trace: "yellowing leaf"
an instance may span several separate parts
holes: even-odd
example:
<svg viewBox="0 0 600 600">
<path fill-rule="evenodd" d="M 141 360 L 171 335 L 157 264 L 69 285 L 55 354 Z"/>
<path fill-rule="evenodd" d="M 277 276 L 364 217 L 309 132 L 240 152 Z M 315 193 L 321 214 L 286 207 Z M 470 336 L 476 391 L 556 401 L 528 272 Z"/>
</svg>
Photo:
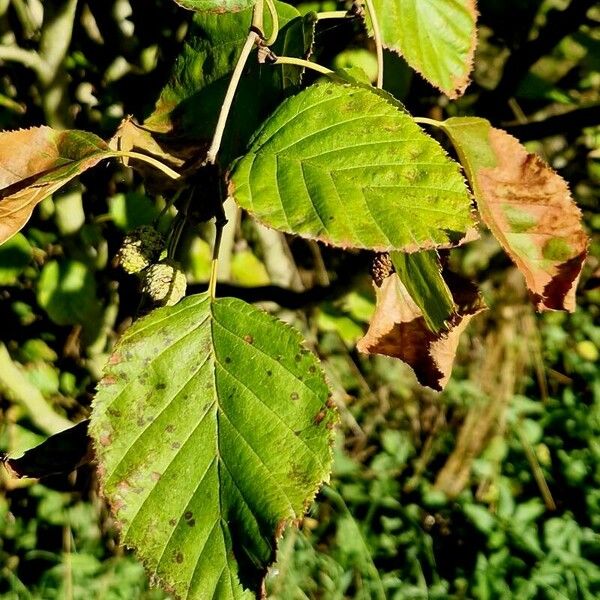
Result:
<svg viewBox="0 0 600 600">
<path fill-rule="evenodd" d="M 392 273 L 382 281 L 380 285 L 375 284 L 377 300 L 376 312 L 365 337 L 360 340 L 357 346 L 359 351 L 371 354 L 380 354 L 400 359 L 411 367 L 420 383 L 440 392 L 449 380 L 460 335 L 465 329 L 472 317 L 484 309 L 484 303 L 473 284 L 451 275 L 448 282 L 457 309 L 445 331 L 435 332 L 430 329 L 422 312 L 396 273 Z"/>
<path fill-rule="evenodd" d="M 40 127 L 31 129 L 6 132 L 0 132 L 0 244 L 6 241 L 22 228 L 29 219 L 36 205 L 83 171 L 95 165 L 102 159 L 113 155 L 105 142 L 93 134 L 77 130 L 63 131 L 56 131 L 48 127 Z"/>
<path fill-rule="evenodd" d="M 455 98 L 463 94 L 469 82 L 476 42 L 476 22 L 477 14 L 475 0 L 372 0 L 377 14 L 384 46 L 401 54 L 412 68 L 419 72 L 427 80 L 451 98 Z M 372 28 L 369 22 L 369 33 L 372 34 Z"/>
<path fill-rule="evenodd" d="M 501 130 L 491 127 L 488 121 L 478 118 L 450 118 L 443 125 L 455 146 L 466 170 L 475 195 L 481 217 L 523 274 L 538 310 L 552 309 L 573 311 L 575 307 L 575 293 L 582 266 L 587 254 L 588 240 L 581 223 L 581 213 L 573 201 L 566 182 L 541 159 L 530 153 L 513 137 Z"/>
<path fill-rule="evenodd" d="M 129 152 L 134 151 L 151 157 L 180 172 L 183 178 L 198 167 L 199 160 L 192 160 L 200 155 L 204 149 L 202 145 L 190 143 L 183 144 L 162 133 L 151 130 L 137 123 L 132 117 L 128 116 L 122 122 L 109 143 L 110 147 L 115 151 Z M 158 193 L 176 189 L 181 184 L 174 182 L 173 178 L 145 162 L 141 161 L 135 161 L 130 165 L 142 175 L 147 190 Z M 124 164 L 129 165 L 129 160 L 124 157 Z"/>
</svg>

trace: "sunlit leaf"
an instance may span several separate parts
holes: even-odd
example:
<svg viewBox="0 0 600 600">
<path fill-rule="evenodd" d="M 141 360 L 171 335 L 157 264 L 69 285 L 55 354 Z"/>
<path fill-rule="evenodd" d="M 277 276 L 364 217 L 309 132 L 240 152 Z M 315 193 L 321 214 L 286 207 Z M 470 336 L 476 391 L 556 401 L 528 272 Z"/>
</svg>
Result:
<svg viewBox="0 0 600 600">
<path fill-rule="evenodd" d="M 211 299 L 204 294 L 188 297 L 175 306 L 159 309 L 134 324 L 124 335 L 112 355 L 97 394 L 90 429 L 97 454 L 103 490 L 120 525 L 122 543 L 135 548 L 153 577 L 174 595 L 191 599 L 210 598 L 228 599 L 251 597 L 244 589 L 259 595 L 268 565 L 275 559 L 276 541 L 286 524 L 302 516 L 322 481 L 328 477 L 331 465 L 330 445 L 335 414 L 329 407 L 328 391 L 316 357 L 303 347 L 297 331 L 238 299 Z"/>
<path fill-rule="evenodd" d="M 327 81 L 316 84 L 284 102 L 257 132 L 246 155 L 234 165 L 231 177 L 230 192 L 239 205 L 267 226 L 342 247 L 413 251 L 439 246 L 448 247 L 458 244 L 472 225 L 470 198 L 458 165 L 447 156 L 440 146 L 417 126 L 410 115 L 370 88 Z"/>
<path fill-rule="evenodd" d="M 94 134 L 77 130 L 57 131 L 47 127 L 39 127 L 26 130 L 0 132 L 0 243 L 4 242 L 21 229 L 29 219 L 36 205 L 82 172 L 98 163 L 102 159 L 111 155 L 108 145 Z"/>
<path fill-rule="evenodd" d="M 475 0 L 373 0 L 381 31 L 384 46 L 401 54 L 412 68 L 451 98 L 455 98 L 463 94 L 469 82 L 476 42 L 476 22 L 477 14 Z M 374 32 L 368 21 L 370 35 Z"/>
<path fill-rule="evenodd" d="M 93 271 L 83 262 L 72 260 L 65 260 L 59 261 L 53 260 L 47 262 L 42 269 L 37 285 L 37 299 L 39 304 L 47 313 L 50 319 L 59 325 L 73 325 L 78 324 L 94 328 L 101 326 L 101 316 L 102 308 L 97 297 L 96 282 Z"/>
<path fill-rule="evenodd" d="M 565 181 L 536 155 L 529 153 L 516 139 L 500 129 L 493 128 L 488 121 L 478 118 L 451 118 L 443 124 L 458 152 L 473 189 L 481 217 L 523 274 L 538 310 L 551 309 L 574 310 L 576 287 L 587 252 L 588 240 L 581 222 L 581 213 L 574 202 Z"/>
</svg>

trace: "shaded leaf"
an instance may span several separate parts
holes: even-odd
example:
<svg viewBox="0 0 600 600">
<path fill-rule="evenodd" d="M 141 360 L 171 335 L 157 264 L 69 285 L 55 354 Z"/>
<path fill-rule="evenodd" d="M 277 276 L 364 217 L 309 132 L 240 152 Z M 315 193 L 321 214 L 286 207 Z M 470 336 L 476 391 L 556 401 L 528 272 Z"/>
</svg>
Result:
<svg viewBox="0 0 600 600">
<path fill-rule="evenodd" d="M 88 419 L 70 428 L 53 435 L 37 446 L 27 451 L 19 458 L 4 457 L 3 461 L 13 476 L 18 477 L 41 478 L 53 475 L 70 473 L 89 459 Z"/>
<path fill-rule="evenodd" d="M 140 124 L 129 115 L 121 123 L 109 143 L 112 150 L 126 152 L 138 152 L 158 160 L 169 167 L 180 172 L 184 178 L 188 171 L 193 172 L 202 161 L 201 152 L 203 146 L 196 146 L 191 143 L 183 143 L 172 139 L 167 135 L 155 132 Z M 123 158 L 123 164 L 131 166 L 142 175 L 146 189 L 151 193 L 162 193 L 180 188 L 180 182 L 174 180 L 144 161 L 134 161 L 131 165 L 129 159 Z"/>
<path fill-rule="evenodd" d="M 46 263 L 43 268 L 37 283 L 37 300 L 40 306 L 45 310 L 52 321 L 59 325 L 72 325 L 79 324 L 88 326 L 99 325 L 101 320 L 102 307 L 97 297 L 96 288 L 96 282 L 93 273 L 86 264 L 79 261 L 69 260 L 57 261 L 53 260 Z"/>
<path fill-rule="evenodd" d="M 422 313 L 428 327 L 434 332 L 439 332 L 443 330 L 453 317 L 456 309 L 452 295 L 442 275 L 442 268 L 436 251 L 425 251 L 410 254 L 395 252 L 391 253 L 390 257 L 395 271 L 411 297 Z"/>
<path fill-rule="evenodd" d="M 328 477 L 331 465 L 331 437 L 335 414 L 328 407 L 328 391 L 316 357 L 302 346 L 299 333 L 249 304 L 233 298 L 211 300 L 207 294 L 189 296 L 174 307 L 160 308 L 134 324 L 123 336 L 109 362 L 96 397 L 90 430 L 99 464 L 103 490 L 120 525 L 122 542 L 135 549 L 153 576 L 173 595 L 189 598 L 246 598 L 245 588 L 259 595 L 267 566 L 274 560 L 277 539 L 287 522 L 300 518 L 323 480 Z"/>
<path fill-rule="evenodd" d="M 478 118 L 452 118 L 442 123 L 456 148 L 467 173 L 475 195 L 479 211 L 483 220 L 524 275 L 537 309 L 562 309 L 573 311 L 575 307 L 575 291 L 587 252 L 588 240 L 581 222 L 581 213 L 572 198 L 566 182 L 540 158 L 528 152 L 516 139 L 500 129 L 493 128 L 488 121 Z"/>
<path fill-rule="evenodd" d="M 382 95 L 369 88 L 326 81 L 312 86 L 284 102 L 265 123 L 252 140 L 248 153 L 234 165 L 231 177 L 230 192 L 239 205 L 267 226 L 339 246 L 375 249 L 381 251 L 397 250 L 412 251 L 439 246 L 447 247 L 458 244 L 472 224 L 470 198 L 457 164 L 449 158 L 438 144 L 421 130 L 409 115 Z"/>
<path fill-rule="evenodd" d="M 360 340 L 357 347 L 361 352 L 372 354 L 380 354 L 400 359 L 410 366 L 421 384 L 439 391 L 443 389 L 449 380 L 460 335 L 464 330 L 472 317 L 484 309 L 484 302 L 474 286 L 468 282 L 450 274 L 446 274 L 456 307 L 456 312 L 444 331 L 435 333 L 428 327 L 422 311 L 413 299 L 405 286 L 395 272 L 383 280 L 380 285 L 375 285 L 377 300 L 376 312 L 365 337 Z"/>
<path fill-rule="evenodd" d="M 253 10 L 218 15 L 196 14 L 193 20 L 183 48 L 174 65 L 169 81 L 163 89 L 153 112 L 144 123 L 160 146 L 179 156 L 178 149 L 191 147 L 202 160 L 214 133 L 217 120 L 230 78 L 251 26 Z M 251 54 L 237 90 L 225 131 L 219 159 L 225 165 L 241 154 L 255 129 L 280 101 L 285 91 L 299 85 L 302 72 L 298 67 L 289 65 L 260 65 L 255 51 Z M 307 56 L 312 44 L 315 19 L 312 13 L 302 17 L 295 8 L 282 2 L 275 2 L 279 20 L 280 32 L 272 50 L 277 54 L 299 56 Z M 269 10 L 264 12 L 265 30 L 270 31 L 272 26 Z"/>
<path fill-rule="evenodd" d="M 26 130 L 0 132 L 0 243 L 4 242 L 21 229 L 29 219 L 36 205 L 82 172 L 92 167 L 102 159 L 112 155 L 107 144 L 94 134 L 77 130 L 63 131 L 56 131 L 48 127 L 40 127 Z"/>
<path fill-rule="evenodd" d="M 31 261 L 33 254 L 31 246 L 27 239 L 22 234 L 18 233 L 0 247 L 0 285 L 12 285 L 16 283 L 19 277 L 26 267 Z"/>
<path fill-rule="evenodd" d="M 176 3 L 187 9 L 199 12 L 208 13 L 215 13 L 219 14 L 229 12 L 237 12 L 253 6 L 256 2 L 256 0 L 175 0 Z"/>
<path fill-rule="evenodd" d="M 452 99 L 462 95 L 468 84 L 476 45 L 476 25 L 477 13 L 475 0 L 372 0 L 377 15 L 384 46 L 401 54 L 411 67 Z M 372 27 L 368 21 L 369 32 L 372 36 Z"/>
</svg>

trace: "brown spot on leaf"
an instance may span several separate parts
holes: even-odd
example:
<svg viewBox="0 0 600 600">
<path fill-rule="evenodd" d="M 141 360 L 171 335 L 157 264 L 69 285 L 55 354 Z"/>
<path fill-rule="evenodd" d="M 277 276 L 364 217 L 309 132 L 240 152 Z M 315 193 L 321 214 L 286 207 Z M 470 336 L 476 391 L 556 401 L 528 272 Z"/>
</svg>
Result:
<svg viewBox="0 0 600 600">
<path fill-rule="evenodd" d="M 326 411 L 322 408 L 315 416 L 313 420 L 314 424 L 318 426 L 324 419 L 326 415 Z"/>
<path fill-rule="evenodd" d="M 249 344 L 253 344 L 254 340 L 252 335 L 245 335 L 243 339 L 244 339 L 245 342 Z"/>
<path fill-rule="evenodd" d="M 117 380 L 113 375 L 109 375 L 104 377 L 100 380 L 100 385 L 106 386 L 113 385 L 117 382 Z"/>
<path fill-rule="evenodd" d="M 118 363 L 122 362 L 122 358 L 120 354 L 116 353 L 115 353 L 110 356 L 110 357 L 108 361 L 108 364 L 113 365 L 120 364 Z"/>
<path fill-rule="evenodd" d="M 335 402 L 332 397 L 328 397 L 326 404 L 327 408 L 331 409 L 335 408 L 336 405 Z"/>
<path fill-rule="evenodd" d="M 299 394 L 296 392 L 292 392 L 290 395 L 291 400 L 293 401 L 297 401 L 299 398 Z"/>
<path fill-rule="evenodd" d="M 184 557 L 182 553 L 181 552 L 177 552 L 175 556 L 175 561 L 180 564 L 183 563 Z"/>
<path fill-rule="evenodd" d="M 161 476 L 162 475 L 158 472 L 155 471 L 151 473 L 151 479 L 156 482 L 160 480 Z"/>
<path fill-rule="evenodd" d="M 102 446 L 109 446 L 112 442 L 112 438 L 110 434 L 105 433 L 100 436 L 99 441 Z"/>
<path fill-rule="evenodd" d="M 165 431 L 169 433 L 173 433 L 175 430 L 175 426 L 171 424 L 170 424 L 166 426 Z"/>
</svg>

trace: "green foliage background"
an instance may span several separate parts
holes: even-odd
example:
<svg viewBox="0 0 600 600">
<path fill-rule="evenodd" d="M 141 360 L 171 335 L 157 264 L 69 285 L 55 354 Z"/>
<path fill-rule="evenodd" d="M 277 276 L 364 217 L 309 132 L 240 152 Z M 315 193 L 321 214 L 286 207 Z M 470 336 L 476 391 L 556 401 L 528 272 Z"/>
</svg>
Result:
<svg viewBox="0 0 600 600">
<path fill-rule="evenodd" d="M 299 327 L 321 355 L 341 416 L 332 482 L 324 488 L 299 531 L 289 531 L 281 542 L 279 560 L 267 582 L 273 599 L 393 598 L 398 599 L 456 598 L 591 599 L 600 596 L 600 321 L 598 184 L 600 180 L 600 126 L 572 118 L 553 129 L 552 117 L 600 101 L 600 13 L 592 10 L 552 31 L 556 11 L 570 4 L 562 1 L 480 1 L 480 42 L 475 67 L 475 80 L 464 98 L 450 105 L 391 53 L 386 53 L 386 85 L 416 114 L 485 116 L 525 140 L 569 181 L 592 236 L 591 253 L 583 275 L 576 314 L 533 314 L 521 279 L 488 236 L 451 255 L 452 267 L 479 280 L 491 310 L 475 320 L 461 346 L 453 378 L 443 395 L 422 390 L 404 365 L 384 358 L 364 359 L 353 348 L 374 308 L 365 255 L 344 253 L 295 240 L 270 263 L 255 228 L 243 219 L 231 249 L 229 282 L 241 296 L 251 294 L 248 287 L 282 282 L 281 266 L 306 287 L 331 281 L 334 292 L 299 309 L 286 295 L 268 306 Z M 19 402 L 6 365 L 16 363 L 35 399 L 74 421 L 87 416 L 95 385 L 112 344 L 138 311 L 135 283 L 113 266 L 112 259 L 126 230 L 153 220 L 163 204 L 144 190 L 136 176 L 113 163 L 83 175 L 81 181 L 42 203 L 28 227 L 0 249 L 0 296 L 1 340 L 11 356 L 0 353 L 0 445 L 15 455 L 47 435 L 32 403 Z M 107 139 L 125 115 L 134 114 L 141 119 L 151 111 L 180 47 L 191 16 L 169 0 L 105 0 L 101 2 L 64 0 L 51 8 L 56 24 L 75 3 L 73 36 L 50 81 L 20 61 L 0 61 L 0 128 L 11 129 L 44 123 L 88 129 Z M 94 471 L 86 466 L 73 475 L 34 483 L 0 479 L 0 598 L 163 598 L 163 593 L 150 590 L 142 567 L 116 544 L 116 529 L 96 491 Z M 357 24 L 326 21 L 317 29 L 321 64 L 360 69 L 373 78 L 373 60 L 364 31 Z M 40 42 L 40 2 L 24 0 L 0 1 L 0 46 L 36 51 Z M 192 290 L 207 280 L 209 230 L 204 236 L 186 235 L 182 252 Z M 536 35 L 553 40 L 516 82 L 502 73 L 509 49 L 516 57 Z M 438 489 L 444 466 L 451 457 L 458 475 L 469 465 L 465 448 L 479 449 L 460 493 L 451 501 Z M 298 4 L 300 11 L 337 9 L 335 2 Z M 526 115 L 541 121 L 533 127 L 517 123 Z M 464 434 L 469 418 L 479 423 L 472 434 Z"/>
</svg>

